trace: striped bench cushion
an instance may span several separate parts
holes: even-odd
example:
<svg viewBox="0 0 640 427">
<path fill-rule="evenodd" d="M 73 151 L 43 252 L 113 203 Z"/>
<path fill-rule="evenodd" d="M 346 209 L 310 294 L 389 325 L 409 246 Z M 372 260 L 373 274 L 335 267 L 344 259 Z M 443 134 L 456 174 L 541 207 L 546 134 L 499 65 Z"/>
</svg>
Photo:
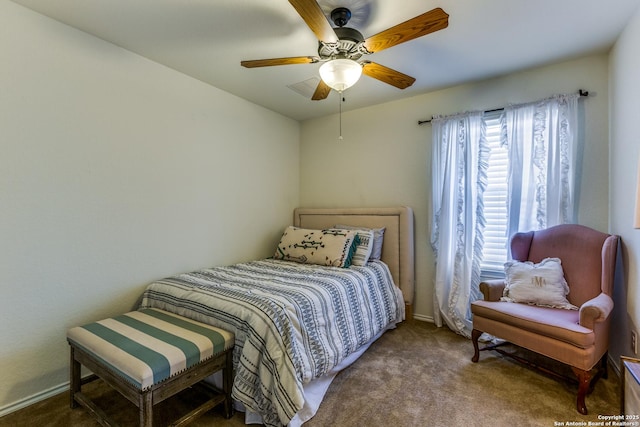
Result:
<svg viewBox="0 0 640 427">
<path fill-rule="evenodd" d="M 68 340 L 100 360 L 115 373 L 119 375 L 142 390 L 146 390 L 152 386 L 218 354 L 232 347 L 234 343 L 234 333 L 157 309 L 143 309 L 70 329 L 67 334 Z"/>
</svg>

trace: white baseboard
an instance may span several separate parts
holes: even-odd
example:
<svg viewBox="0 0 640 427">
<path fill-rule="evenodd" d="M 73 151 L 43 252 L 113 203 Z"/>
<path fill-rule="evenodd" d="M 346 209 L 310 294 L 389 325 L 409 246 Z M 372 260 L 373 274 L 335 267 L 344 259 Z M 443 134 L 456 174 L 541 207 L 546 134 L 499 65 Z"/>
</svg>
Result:
<svg viewBox="0 0 640 427">
<path fill-rule="evenodd" d="M 414 314 L 413 317 L 414 320 L 422 321 L 431 323 L 435 323 L 433 317 L 424 315 Z"/>
<path fill-rule="evenodd" d="M 67 382 L 35 394 L 0 408 L 0 417 L 4 416 L 49 398 L 61 393 L 69 391 L 70 384 L 71 383 Z"/>
</svg>

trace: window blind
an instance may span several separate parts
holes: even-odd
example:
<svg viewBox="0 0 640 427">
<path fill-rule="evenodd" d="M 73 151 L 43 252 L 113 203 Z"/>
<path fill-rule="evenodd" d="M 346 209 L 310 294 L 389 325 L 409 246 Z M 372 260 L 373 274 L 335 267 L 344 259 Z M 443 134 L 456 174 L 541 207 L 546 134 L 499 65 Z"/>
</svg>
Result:
<svg viewBox="0 0 640 427">
<path fill-rule="evenodd" d="M 507 245 L 508 241 L 507 228 L 508 211 L 507 206 L 507 194 L 508 154 L 506 146 L 500 146 L 501 132 L 500 118 L 502 111 L 485 112 L 486 134 L 487 141 L 490 151 L 487 173 L 487 186 L 484 193 L 484 208 L 485 222 L 483 258 L 481 264 L 482 276 L 489 278 L 503 275 L 504 270 L 503 266 L 507 259 Z"/>
</svg>

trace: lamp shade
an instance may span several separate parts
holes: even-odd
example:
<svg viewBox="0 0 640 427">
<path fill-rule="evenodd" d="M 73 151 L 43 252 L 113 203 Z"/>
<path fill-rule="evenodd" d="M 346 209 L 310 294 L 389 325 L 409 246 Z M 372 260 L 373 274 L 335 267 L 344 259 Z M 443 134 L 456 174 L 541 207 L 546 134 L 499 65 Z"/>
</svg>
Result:
<svg viewBox="0 0 640 427">
<path fill-rule="evenodd" d="M 350 59 L 334 59 L 325 63 L 320 67 L 319 72 L 322 79 L 329 87 L 340 92 L 354 85 L 359 79 L 362 73 L 362 66 L 355 61 Z"/>
</svg>

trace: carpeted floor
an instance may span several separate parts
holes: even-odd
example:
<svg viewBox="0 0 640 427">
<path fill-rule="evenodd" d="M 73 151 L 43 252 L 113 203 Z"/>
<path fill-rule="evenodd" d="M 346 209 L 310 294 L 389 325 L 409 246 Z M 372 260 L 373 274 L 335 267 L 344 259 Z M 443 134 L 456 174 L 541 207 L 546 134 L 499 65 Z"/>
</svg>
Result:
<svg viewBox="0 0 640 427">
<path fill-rule="evenodd" d="M 589 421 L 598 421 L 598 416 L 619 414 L 619 380 L 611 368 L 608 379 L 601 379 L 586 400 L 589 416 L 580 415 L 575 409 L 575 386 L 533 371 L 493 352 L 482 352 L 479 363 L 469 361 L 473 353 L 471 341 L 444 329 L 423 322 L 404 323 L 396 329 L 386 333 L 355 363 L 337 376 L 315 417 L 304 427 L 349 426 L 403 426 L 529 426 L 580 425 L 587 425 Z M 64 393 L 1 418 L 0 426 L 98 426 L 82 408 L 70 410 L 68 394 Z M 83 387 L 115 419 L 124 426 L 136 425 L 137 410 L 134 406 L 109 389 L 99 380 Z M 196 397 L 187 391 L 183 396 L 173 398 L 161 405 L 162 420 L 178 418 Z M 244 425 L 242 414 L 236 413 L 229 421 L 223 418 L 219 409 L 214 409 L 191 425 L 230 427 Z"/>
</svg>

